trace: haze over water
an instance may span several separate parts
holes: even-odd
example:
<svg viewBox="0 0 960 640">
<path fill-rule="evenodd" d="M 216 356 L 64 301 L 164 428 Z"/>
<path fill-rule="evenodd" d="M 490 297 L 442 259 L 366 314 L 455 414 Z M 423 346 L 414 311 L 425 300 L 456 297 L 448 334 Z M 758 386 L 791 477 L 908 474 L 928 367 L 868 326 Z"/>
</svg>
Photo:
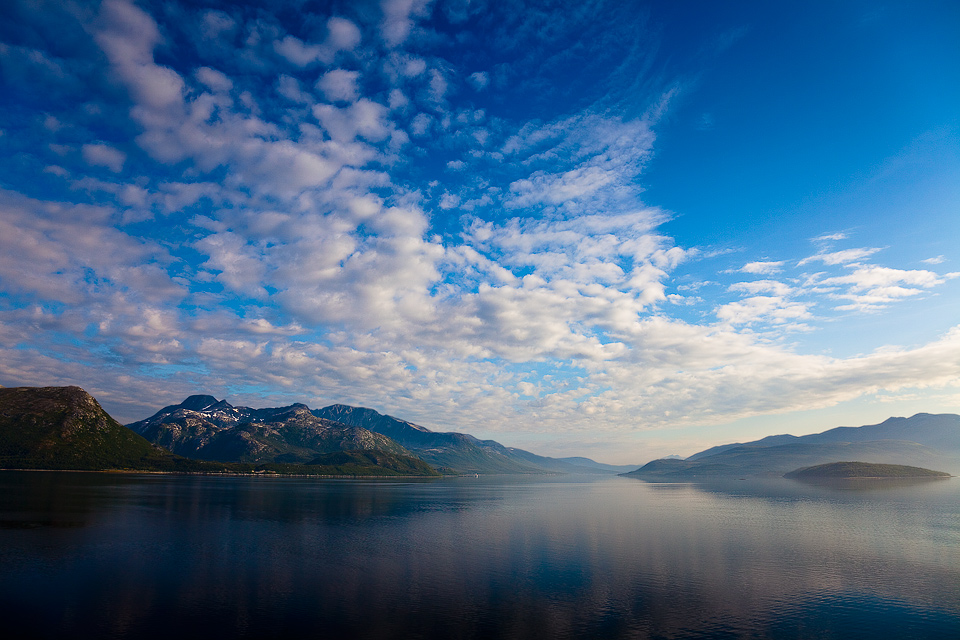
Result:
<svg viewBox="0 0 960 640">
<path fill-rule="evenodd" d="M 775 481 L 718 486 L 649 484 L 626 478 L 461 478 L 430 481 L 389 481 L 195 477 L 3 472 L 0 479 L 0 614 L 16 636 L 175 637 L 188 631 L 225 637 L 618 638 L 725 637 L 788 638 L 944 638 L 960 629 L 960 498 L 955 479 L 914 484 L 864 483 L 843 488 Z"/>
</svg>

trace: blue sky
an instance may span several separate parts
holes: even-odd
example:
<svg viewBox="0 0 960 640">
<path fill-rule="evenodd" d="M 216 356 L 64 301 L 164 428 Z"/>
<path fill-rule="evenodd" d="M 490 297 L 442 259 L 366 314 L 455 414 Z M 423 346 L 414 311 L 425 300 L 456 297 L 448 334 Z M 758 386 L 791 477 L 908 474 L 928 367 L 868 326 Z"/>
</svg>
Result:
<svg viewBox="0 0 960 640">
<path fill-rule="evenodd" d="M 371 407 L 436 429 L 465 431 L 550 455 L 583 455 L 623 464 L 781 432 L 806 433 L 919 412 L 960 412 L 960 8 L 954 2 L 652 2 L 493 2 L 402 0 L 375 2 L 12 2 L 0 7 L 0 385 L 81 385 L 123 422 L 140 419 L 194 392 L 253 406 L 345 403 Z"/>
</svg>

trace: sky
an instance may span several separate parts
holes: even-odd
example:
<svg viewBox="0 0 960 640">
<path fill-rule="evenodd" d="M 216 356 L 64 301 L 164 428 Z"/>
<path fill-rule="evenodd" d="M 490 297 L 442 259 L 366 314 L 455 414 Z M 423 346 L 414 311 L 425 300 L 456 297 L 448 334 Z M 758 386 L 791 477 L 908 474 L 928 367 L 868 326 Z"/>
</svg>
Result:
<svg viewBox="0 0 960 640">
<path fill-rule="evenodd" d="M 604 462 L 630 464 L 777 433 L 809 433 L 922 412 L 960 413 L 960 37 L 960 4 L 950 1 L 675 2 L 404 0 L 344 2 L 84 1 L 6 0 L 0 14 L 0 386 L 83 386 L 120 422 L 133 422 L 199 392 L 251 407 L 341 403 L 368 407 L 438 430 L 457 430 L 550 456 L 585 455 Z"/>
</svg>

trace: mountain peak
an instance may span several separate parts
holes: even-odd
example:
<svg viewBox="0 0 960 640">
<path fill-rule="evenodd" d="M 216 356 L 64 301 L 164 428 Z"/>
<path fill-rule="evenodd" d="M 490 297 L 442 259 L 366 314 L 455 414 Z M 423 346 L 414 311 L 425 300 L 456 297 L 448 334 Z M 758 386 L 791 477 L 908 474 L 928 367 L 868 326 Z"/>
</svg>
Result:
<svg viewBox="0 0 960 640">
<path fill-rule="evenodd" d="M 190 396 L 180 403 L 179 407 L 185 409 L 196 411 L 202 411 L 218 403 L 219 402 L 214 396 L 197 394 Z"/>
</svg>

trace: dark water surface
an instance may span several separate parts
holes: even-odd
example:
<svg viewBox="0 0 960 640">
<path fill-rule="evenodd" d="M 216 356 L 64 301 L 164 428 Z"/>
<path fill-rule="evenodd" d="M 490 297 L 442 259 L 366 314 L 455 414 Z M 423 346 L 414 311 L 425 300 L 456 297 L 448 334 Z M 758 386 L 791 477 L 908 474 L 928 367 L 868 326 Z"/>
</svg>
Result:
<svg viewBox="0 0 960 640">
<path fill-rule="evenodd" d="M 463 478 L 422 481 L 335 480 L 21 472 L 0 472 L 0 634 L 7 638 L 153 638 L 158 637 L 349 638 L 960 638 L 960 479 L 903 484 L 886 482 L 816 486 L 782 480 L 721 486 L 648 484 L 627 478 Z"/>
</svg>

